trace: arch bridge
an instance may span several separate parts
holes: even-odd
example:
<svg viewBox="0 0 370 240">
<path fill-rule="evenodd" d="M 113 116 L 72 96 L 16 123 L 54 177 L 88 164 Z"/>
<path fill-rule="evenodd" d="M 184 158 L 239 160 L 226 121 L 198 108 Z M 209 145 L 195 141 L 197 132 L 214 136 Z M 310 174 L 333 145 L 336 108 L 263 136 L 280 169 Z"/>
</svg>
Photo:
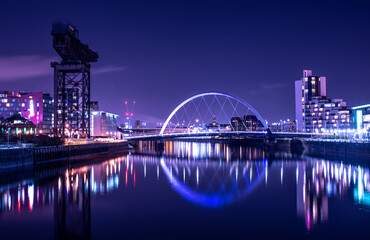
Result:
<svg viewBox="0 0 370 240">
<path fill-rule="evenodd" d="M 269 129 L 266 120 L 250 104 L 243 100 L 225 93 L 215 92 L 207 92 L 192 96 L 179 104 L 169 115 L 157 133 L 138 136 L 131 136 L 127 140 L 152 140 L 191 137 L 214 137 L 219 136 L 226 137 L 241 136 L 264 137 L 273 137 Z"/>
</svg>

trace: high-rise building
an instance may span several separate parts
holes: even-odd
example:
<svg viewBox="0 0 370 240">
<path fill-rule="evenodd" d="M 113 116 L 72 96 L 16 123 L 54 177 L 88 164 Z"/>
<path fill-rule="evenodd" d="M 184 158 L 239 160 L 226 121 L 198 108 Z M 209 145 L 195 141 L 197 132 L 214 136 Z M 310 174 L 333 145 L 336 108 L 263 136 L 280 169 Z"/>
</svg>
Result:
<svg viewBox="0 0 370 240">
<path fill-rule="evenodd" d="M 303 70 L 303 77 L 299 80 L 295 81 L 295 92 L 296 114 L 296 118 L 298 131 L 303 131 L 305 127 L 305 118 L 306 120 L 305 111 L 305 106 L 307 102 L 312 100 L 313 97 L 322 96 L 326 96 L 326 77 L 312 76 L 312 70 Z"/>
<path fill-rule="evenodd" d="M 326 77 L 318 76 L 312 76 L 312 70 L 303 70 L 303 77 L 299 80 L 295 81 L 295 103 L 297 127 L 298 131 L 313 132 L 318 132 L 324 129 L 330 130 L 331 129 L 339 129 L 351 127 L 350 110 L 346 107 L 346 103 L 341 99 L 330 99 L 326 94 Z"/>
</svg>

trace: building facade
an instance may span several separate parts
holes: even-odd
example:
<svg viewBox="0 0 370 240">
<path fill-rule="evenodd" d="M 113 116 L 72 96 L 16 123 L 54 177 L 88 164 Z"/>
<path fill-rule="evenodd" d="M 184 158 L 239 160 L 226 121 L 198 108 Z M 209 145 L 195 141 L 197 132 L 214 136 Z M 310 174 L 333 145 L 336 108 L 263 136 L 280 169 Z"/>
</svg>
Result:
<svg viewBox="0 0 370 240">
<path fill-rule="evenodd" d="M 53 125 L 53 100 L 49 93 L 38 92 L 32 93 L 24 92 L 4 91 L 0 91 L 0 122 L 12 116 L 17 113 L 19 113 L 24 117 L 32 121 L 36 126 L 39 132 L 45 134 L 51 134 Z"/>
<path fill-rule="evenodd" d="M 103 111 L 92 111 L 91 114 L 91 127 L 90 131 L 92 137 L 116 137 L 118 136 L 117 129 L 117 119 L 118 115 L 111 113 L 110 113 Z"/>
<path fill-rule="evenodd" d="M 296 132 L 297 130 L 297 124 L 295 120 L 291 120 L 287 119 L 286 121 L 281 120 L 280 122 L 274 122 L 270 124 L 269 125 L 270 130 L 273 132 Z"/>
<path fill-rule="evenodd" d="M 16 113 L 21 112 L 22 103 L 21 102 L 21 95 L 19 92 L 9 91 L 0 91 L 0 122 L 12 116 Z"/>
<path fill-rule="evenodd" d="M 39 130 L 41 134 L 52 134 L 53 124 L 53 117 L 54 113 L 53 101 L 52 97 L 48 94 L 41 92 L 36 92 L 34 93 L 21 93 L 21 101 L 22 105 L 21 112 L 22 116 L 27 118 L 31 120 L 36 125 Z"/>
<path fill-rule="evenodd" d="M 22 117 L 19 113 L 15 113 L 10 117 L 1 122 L 0 127 L 0 132 L 1 134 L 12 135 L 18 135 L 22 134 L 26 135 L 30 134 L 33 135 L 38 133 L 37 126 L 30 120 L 24 117 Z"/>
<path fill-rule="evenodd" d="M 325 129 L 329 130 L 332 129 L 340 129 L 349 128 L 353 125 L 350 117 L 351 111 L 346 105 L 346 103 L 341 99 L 330 99 L 326 94 L 326 77 L 318 76 L 312 76 L 312 70 L 303 70 L 303 77 L 299 80 L 295 81 L 295 104 L 297 128 L 298 131 L 313 132 L 320 132 Z"/>
<path fill-rule="evenodd" d="M 354 127 L 358 130 L 365 129 L 368 131 L 370 131 L 370 104 L 366 104 L 366 105 L 357 106 L 352 108 L 352 118 L 354 123 Z"/>
<path fill-rule="evenodd" d="M 230 123 L 231 121 L 231 129 L 235 131 L 257 131 L 264 130 L 263 124 L 261 123 L 255 115 L 246 115 L 241 118 L 242 117 L 232 117 Z"/>
</svg>

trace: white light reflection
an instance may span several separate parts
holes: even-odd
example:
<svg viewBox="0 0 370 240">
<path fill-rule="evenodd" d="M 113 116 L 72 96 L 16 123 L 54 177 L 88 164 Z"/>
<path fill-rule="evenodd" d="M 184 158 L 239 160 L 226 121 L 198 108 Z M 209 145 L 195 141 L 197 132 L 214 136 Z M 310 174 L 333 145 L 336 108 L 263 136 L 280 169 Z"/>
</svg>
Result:
<svg viewBox="0 0 370 240">
<path fill-rule="evenodd" d="M 30 211 L 32 211 L 34 203 L 34 185 L 30 185 L 32 186 L 28 186 L 28 193 L 29 203 L 29 207 Z"/>
</svg>

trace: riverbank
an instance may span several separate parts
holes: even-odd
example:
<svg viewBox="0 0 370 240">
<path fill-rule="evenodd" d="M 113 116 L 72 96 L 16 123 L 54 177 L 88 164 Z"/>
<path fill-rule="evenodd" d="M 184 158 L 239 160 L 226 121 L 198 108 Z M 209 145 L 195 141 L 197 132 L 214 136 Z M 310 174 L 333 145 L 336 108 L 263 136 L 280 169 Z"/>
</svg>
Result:
<svg viewBox="0 0 370 240">
<path fill-rule="evenodd" d="M 313 157 L 326 158 L 341 160 L 349 158 L 355 160 L 370 160 L 370 142 L 366 141 L 347 141 L 315 139 L 282 138 L 278 138 L 271 140 L 264 138 L 220 138 L 205 137 L 201 138 L 186 138 L 172 139 L 168 141 L 198 142 L 207 143 L 220 143 L 227 144 L 231 146 L 242 146 L 261 147 L 268 151 L 281 151 L 301 155 L 305 155 Z M 164 151 L 164 142 L 160 141 L 155 144 L 155 148 L 160 151 Z"/>
<path fill-rule="evenodd" d="M 0 149 L 0 171 L 10 171 L 20 169 L 31 169 L 38 165 L 54 163 L 65 161 L 72 161 L 73 158 L 93 155 L 128 151 L 132 146 L 127 142 L 120 142 L 118 143 L 96 143 L 80 145 L 57 146 L 43 147 L 26 148 L 8 149 Z"/>
</svg>

